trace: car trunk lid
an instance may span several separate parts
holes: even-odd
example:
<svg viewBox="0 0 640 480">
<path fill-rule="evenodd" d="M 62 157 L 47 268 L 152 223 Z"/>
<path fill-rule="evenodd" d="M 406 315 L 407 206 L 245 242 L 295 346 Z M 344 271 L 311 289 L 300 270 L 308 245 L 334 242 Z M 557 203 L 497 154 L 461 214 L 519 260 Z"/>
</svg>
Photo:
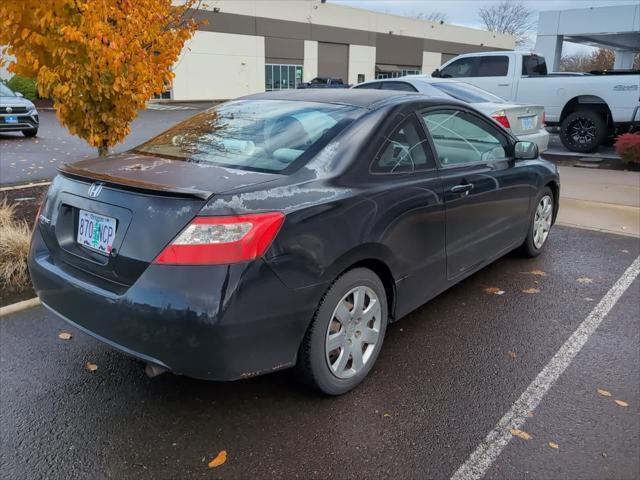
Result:
<svg viewBox="0 0 640 480">
<path fill-rule="evenodd" d="M 511 132 L 517 136 L 531 134 L 543 128 L 543 117 L 544 107 L 535 105 L 521 105 L 504 103 L 506 104 L 499 104 L 499 109 L 489 114 L 492 117 L 499 113 L 503 112 L 509 122 Z M 498 105 L 493 103 L 494 110 Z M 486 108 L 481 110 L 485 112 Z"/>
<path fill-rule="evenodd" d="M 132 154 L 124 154 L 102 159 L 89 160 L 63 166 L 51 185 L 38 220 L 38 226 L 49 249 L 53 261 L 89 274 L 88 278 L 106 288 L 118 291 L 132 284 L 162 250 L 198 213 L 210 197 L 225 192 L 274 180 L 280 175 L 228 169 L 220 167 Z M 91 220 L 91 232 L 95 232 L 95 238 L 108 240 L 103 251 L 98 251 L 78 237 L 80 227 Z M 114 227 L 113 237 L 108 237 L 109 227 Z"/>
</svg>

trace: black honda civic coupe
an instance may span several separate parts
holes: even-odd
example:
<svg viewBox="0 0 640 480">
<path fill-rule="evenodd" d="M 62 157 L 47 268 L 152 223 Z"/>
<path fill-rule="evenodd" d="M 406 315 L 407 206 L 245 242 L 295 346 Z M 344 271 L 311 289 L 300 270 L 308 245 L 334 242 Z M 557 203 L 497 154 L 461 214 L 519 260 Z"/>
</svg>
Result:
<svg viewBox="0 0 640 480">
<path fill-rule="evenodd" d="M 559 179 L 556 166 L 539 158 L 535 143 L 519 142 L 506 129 L 464 104 L 403 92 L 371 90 L 302 90 L 251 95 L 204 111 L 129 152 L 62 166 L 52 183 L 37 218 L 28 260 L 33 284 L 44 306 L 65 320 L 103 342 L 145 361 L 154 373 L 165 370 L 202 379 L 229 380 L 245 378 L 295 366 L 302 378 L 323 393 L 335 395 L 349 391 L 363 380 L 379 356 L 388 323 L 399 319 L 440 293 L 515 248 L 532 257 L 542 252 L 558 211 Z"/>
</svg>

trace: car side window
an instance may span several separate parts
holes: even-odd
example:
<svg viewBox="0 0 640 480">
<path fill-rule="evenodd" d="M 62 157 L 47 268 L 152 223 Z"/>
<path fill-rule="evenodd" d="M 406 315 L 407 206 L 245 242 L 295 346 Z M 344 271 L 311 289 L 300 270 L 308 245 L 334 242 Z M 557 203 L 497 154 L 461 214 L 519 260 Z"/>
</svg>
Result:
<svg viewBox="0 0 640 480">
<path fill-rule="evenodd" d="M 476 59 L 476 57 L 465 57 L 457 60 L 448 65 L 441 70 L 440 75 L 443 78 L 451 78 L 470 77 L 474 76 L 473 74 L 473 70 Z"/>
<path fill-rule="evenodd" d="M 482 163 L 505 159 L 507 155 L 506 150 L 507 140 L 477 117 L 467 112 L 453 109 L 428 111 L 421 114 L 427 128 L 432 138 L 439 161 L 443 167 L 474 163 Z"/>
<path fill-rule="evenodd" d="M 357 89 L 380 89 L 381 85 L 382 82 L 376 82 L 374 83 L 367 83 L 360 85 L 355 86 L 352 88 Z"/>
<path fill-rule="evenodd" d="M 435 165 L 429 150 L 427 140 L 415 115 L 413 115 L 401 123 L 386 139 L 385 143 L 371 165 L 371 172 L 391 174 L 402 173 L 410 173 L 415 171 L 433 169 Z"/>
<path fill-rule="evenodd" d="M 545 60 L 543 57 L 536 56 L 532 55 L 522 56 L 522 76 L 542 76 L 547 75 L 547 68 Z"/>
<path fill-rule="evenodd" d="M 409 83 L 397 81 L 391 82 L 383 82 L 381 89 L 386 90 L 404 91 L 411 92 L 417 92 L 417 89 Z"/>
<path fill-rule="evenodd" d="M 509 60 L 508 56 L 488 56 L 484 57 L 481 57 L 475 77 L 491 77 L 506 76 L 508 72 Z"/>
</svg>

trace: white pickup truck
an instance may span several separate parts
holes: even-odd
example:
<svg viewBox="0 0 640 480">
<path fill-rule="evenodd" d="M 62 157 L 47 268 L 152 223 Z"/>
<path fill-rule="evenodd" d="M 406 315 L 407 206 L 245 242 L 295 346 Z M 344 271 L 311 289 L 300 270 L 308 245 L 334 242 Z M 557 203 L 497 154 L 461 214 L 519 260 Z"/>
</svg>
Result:
<svg viewBox="0 0 640 480">
<path fill-rule="evenodd" d="M 584 153 L 596 151 L 598 146 L 615 134 L 640 128 L 640 72 L 607 73 L 603 75 L 561 74 L 548 73 L 545 58 L 535 53 L 508 51 L 499 51 L 459 55 L 444 64 L 432 73 L 433 77 L 455 78 L 487 90 L 507 100 L 519 103 L 535 104 L 544 106 L 547 126 L 560 126 L 560 138 L 565 147 L 573 151 Z"/>
</svg>

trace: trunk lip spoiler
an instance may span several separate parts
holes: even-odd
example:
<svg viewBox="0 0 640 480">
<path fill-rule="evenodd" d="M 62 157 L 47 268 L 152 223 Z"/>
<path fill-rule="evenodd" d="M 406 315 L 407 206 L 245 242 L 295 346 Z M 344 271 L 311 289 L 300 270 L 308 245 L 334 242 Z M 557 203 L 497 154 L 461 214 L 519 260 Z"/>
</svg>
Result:
<svg viewBox="0 0 640 480">
<path fill-rule="evenodd" d="M 107 174 L 103 174 L 83 169 L 75 168 L 72 164 L 65 163 L 57 167 L 58 172 L 65 176 L 75 178 L 81 180 L 97 181 L 105 183 L 108 186 L 129 187 L 138 191 L 142 191 L 152 193 L 160 193 L 173 196 L 190 197 L 194 197 L 203 200 L 207 200 L 213 196 L 215 192 L 193 188 L 170 187 L 160 184 L 129 179 L 121 177 L 115 177 Z"/>
</svg>

